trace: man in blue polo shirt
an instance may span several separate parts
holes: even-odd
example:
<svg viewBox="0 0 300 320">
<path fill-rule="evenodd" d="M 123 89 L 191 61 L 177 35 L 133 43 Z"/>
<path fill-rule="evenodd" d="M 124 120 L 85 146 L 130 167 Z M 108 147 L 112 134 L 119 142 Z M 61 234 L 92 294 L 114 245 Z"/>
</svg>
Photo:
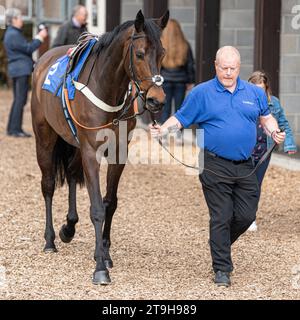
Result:
<svg viewBox="0 0 300 320">
<path fill-rule="evenodd" d="M 258 202 L 258 185 L 255 173 L 244 179 L 236 179 L 236 177 L 244 177 L 250 174 L 253 169 L 251 154 L 256 142 L 256 125 L 258 118 L 266 131 L 273 139 L 278 144 L 283 142 L 285 138 L 285 133 L 279 130 L 277 122 L 269 112 L 267 98 L 263 90 L 239 78 L 240 66 L 241 61 L 239 52 L 235 47 L 225 46 L 218 50 L 215 63 L 216 77 L 195 87 L 186 98 L 181 108 L 161 126 L 157 125 L 150 125 L 151 135 L 156 136 L 163 136 L 169 132 L 179 130 L 183 127 L 187 128 L 192 124 L 197 124 L 204 130 L 205 168 L 212 170 L 217 174 L 204 170 L 200 175 L 200 179 L 210 215 L 210 244 L 213 269 L 215 273 L 215 283 L 220 286 L 230 286 L 230 273 L 233 269 L 231 257 L 231 246 L 248 228 L 255 219 Z"/>
</svg>

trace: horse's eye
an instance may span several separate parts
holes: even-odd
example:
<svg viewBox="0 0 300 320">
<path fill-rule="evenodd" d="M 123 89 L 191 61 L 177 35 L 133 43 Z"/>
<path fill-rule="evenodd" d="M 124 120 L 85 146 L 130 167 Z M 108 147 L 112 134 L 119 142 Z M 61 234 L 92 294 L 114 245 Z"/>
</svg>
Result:
<svg viewBox="0 0 300 320">
<path fill-rule="evenodd" d="M 145 56 L 146 55 L 142 52 L 136 52 L 136 57 L 141 60 L 143 60 Z"/>
</svg>

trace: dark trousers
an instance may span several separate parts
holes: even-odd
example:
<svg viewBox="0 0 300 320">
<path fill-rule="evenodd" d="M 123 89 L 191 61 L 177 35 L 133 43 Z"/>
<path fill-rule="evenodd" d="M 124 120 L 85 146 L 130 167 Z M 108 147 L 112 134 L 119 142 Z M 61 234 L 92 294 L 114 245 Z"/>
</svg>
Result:
<svg viewBox="0 0 300 320">
<path fill-rule="evenodd" d="M 207 171 L 203 171 L 200 175 L 200 179 L 205 198 L 209 209 L 210 217 L 210 247 L 211 251 L 213 268 L 215 272 L 219 270 L 226 272 L 232 272 L 233 266 L 231 256 L 231 246 L 248 228 L 255 219 L 258 203 L 258 183 L 255 173 L 249 177 L 244 179 L 227 179 L 219 177 Z M 251 159 L 243 163 L 237 164 L 205 153 L 204 158 L 204 166 L 209 169 L 221 175 L 234 177 L 248 175 L 253 169 L 253 164 Z"/>
<path fill-rule="evenodd" d="M 270 156 L 257 168 L 256 173 L 257 178 L 259 186 L 259 199 L 260 199 L 262 183 L 266 172 L 268 168 L 270 161 L 271 157 Z M 255 167 L 259 161 L 260 160 L 255 160 L 254 163 Z"/>
<path fill-rule="evenodd" d="M 27 101 L 28 92 L 29 88 L 28 81 L 28 76 L 23 76 L 19 77 L 13 78 L 13 96 L 14 98 L 9 117 L 7 128 L 7 133 L 12 133 L 21 132 L 22 130 L 23 111 Z"/>
<path fill-rule="evenodd" d="M 172 110 L 172 102 L 174 98 L 175 106 L 175 112 L 177 111 L 183 102 L 183 101 L 185 97 L 186 87 L 185 83 L 167 82 L 165 82 L 163 86 L 164 91 L 166 95 L 166 103 L 163 108 L 160 119 L 160 122 L 163 123 L 170 117 Z"/>
</svg>

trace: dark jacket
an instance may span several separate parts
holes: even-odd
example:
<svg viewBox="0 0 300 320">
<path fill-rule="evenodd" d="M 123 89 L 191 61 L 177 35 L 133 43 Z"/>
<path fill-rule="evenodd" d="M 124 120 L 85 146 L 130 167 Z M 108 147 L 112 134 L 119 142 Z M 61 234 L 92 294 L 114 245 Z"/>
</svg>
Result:
<svg viewBox="0 0 300 320">
<path fill-rule="evenodd" d="M 194 60 L 191 48 L 190 49 L 190 45 L 188 49 L 188 54 L 186 64 L 183 66 L 175 68 L 166 68 L 162 67 L 161 70 L 161 74 L 164 78 L 165 82 L 182 82 L 180 83 L 190 84 L 195 83 L 195 71 Z"/>
<path fill-rule="evenodd" d="M 76 44 L 77 41 L 79 37 L 82 33 L 87 31 L 87 29 L 86 25 L 80 27 L 75 26 L 72 20 L 70 20 L 62 25 L 59 29 L 56 37 L 53 43 L 52 47 L 56 47 L 66 45 Z"/>
<path fill-rule="evenodd" d="M 41 40 L 35 39 L 30 42 L 28 42 L 23 34 L 21 29 L 16 28 L 12 26 L 8 26 L 4 36 L 4 46 L 7 54 L 8 62 L 8 75 L 12 78 L 30 75 L 32 73 L 33 67 L 32 53 L 41 45 Z"/>
</svg>

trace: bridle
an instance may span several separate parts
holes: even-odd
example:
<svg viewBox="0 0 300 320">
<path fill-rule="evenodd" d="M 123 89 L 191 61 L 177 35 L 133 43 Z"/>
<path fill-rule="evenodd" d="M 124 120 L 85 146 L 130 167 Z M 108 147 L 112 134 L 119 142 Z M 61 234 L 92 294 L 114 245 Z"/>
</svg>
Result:
<svg viewBox="0 0 300 320">
<path fill-rule="evenodd" d="M 145 91 L 141 90 L 141 83 L 145 81 L 150 81 L 151 85 L 148 87 L 147 91 L 154 86 L 161 87 L 164 82 L 164 78 L 160 75 L 154 75 L 142 79 L 138 79 L 135 69 L 134 62 L 134 41 L 141 38 L 147 38 L 146 34 L 136 34 L 134 29 L 130 38 L 130 43 L 125 57 L 125 61 L 129 52 L 129 71 L 131 79 L 136 89 L 134 95 L 132 95 L 133 84 L 130 81 L 126 94 L 127 98 L 131 97 L 130 101 L 121 112 L 119 116 L 111 121 L 111 122 L 101 126 L 95 127 L 88 127 L 83 125 L 78 121 L 77 121 L 71 108 L 70 102 L 68 97 L 68 93 L 65 84 L 65 79 L 63 84 L 64 99 L 63 103 L 68 111 L 72 120 L 80 127 L 86 130 L 98 130 L 103 129 L 109 127 L 113 125 L 118 126 L 120 121 L 126 121 L 135 118 L 139 115 L 141 115 L 147 110 L 152 113 L 146 106 Z M 139 113 L 138 108 L 134 106 L 134 114 L 130 116 L 126 117 L 126 115 L 138 97 L 143 101 L 143 111 Z M 90 74 L 93 70 L 96 60 L 95 60 L 92 66 Z M 88 82 L 90 78 L 89 75 Z M 86 86 L 89 84 L 87 82 Z"/>
<path fill-rule="evenodd" d="M 163 76 L 159 75 L 154 75 L 143 79 L 139 79 L 136 75 L 135 69 L 133 55 L 134 57 L 134 41 L 141 38 L 145 38 L 148 37 L 144 34 L 138 35 L 140 34 L 135 34 L 133 30 L 133 32 L 131 36 L 131 43 L 130 41 L 128 52 L 129 50 L 129 70 L 131 78 L 139 91 L 143 93 L 140 88 L 140 84 L 145 81 L 149 81 L 153 83 L 151 85 L 148 89 L 148 91 L 151 87 L 156 86 L 160 87 L 164 84 L 164 80 Z"/>
<path fill-rule="evenodd" d="M 148 87 L 147 91 L 154 86 L 161 87 L 164 82 L 163 76 L 159 75 L 155 75 L 141 79 L 138 78 L 135 70 L 134 61 L 134 41 L 143 38 L 147 38 L 146 34 L 135 34 L 135 31 L 133 30 L 130 40 L 131 40 L 126 54 L 125 59 L 129 53 L 129 71 L 131 79 L 136 89 L 135 93 L 132 97 L 130 102 L 124 109 L 120 116 L 112 121 L 113 125 L 118 125 L 120 121 L 126 121 L 132 119 L 137 117 L 135 116 L 141 115 L 147 110 L 152 113 L 146 106 L 145 91 L 141 90 L 141 83 L 145 81 L 150 81 L 151 85 Z M 124 118 L 123 118 L 127 113 L 131 107 L 134 102 L 139 97 L 143 102 L 143 110 L 140 114 L 136 109 L 134 115 Z M 130 96 L 132 92 L 132 85 L 130 82 L 129 87 L 127 92 L 127 96 Z"/>
</svg>

